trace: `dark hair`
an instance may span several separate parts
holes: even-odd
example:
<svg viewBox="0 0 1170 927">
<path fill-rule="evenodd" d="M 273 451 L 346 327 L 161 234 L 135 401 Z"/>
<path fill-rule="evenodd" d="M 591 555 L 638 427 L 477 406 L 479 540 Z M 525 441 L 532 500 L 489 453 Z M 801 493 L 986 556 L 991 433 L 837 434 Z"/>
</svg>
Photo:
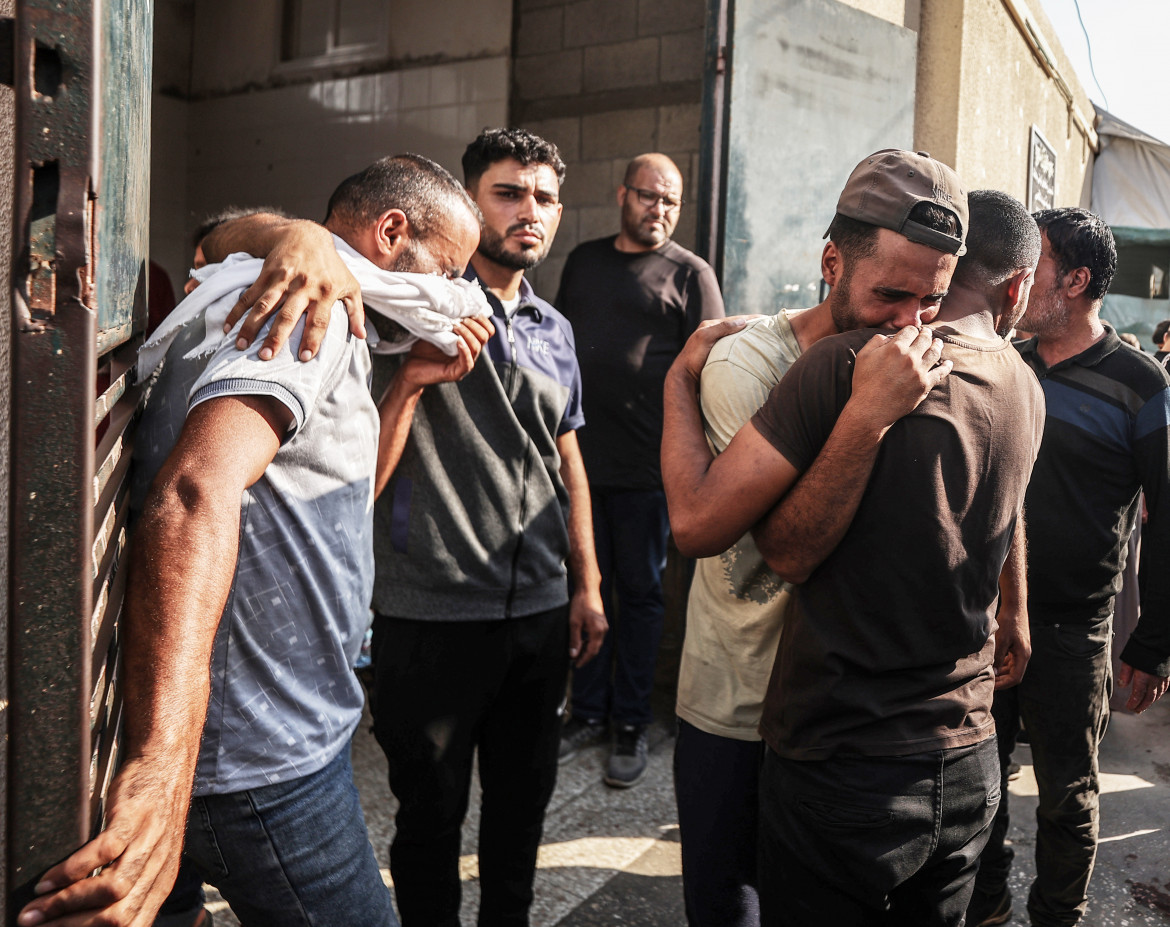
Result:
<svg viewBox="0 0 1170 927">
<path fill-rule="evenodd" d="M 436 162 L 416 154 L 403 154 L 383 158 L 341 182 L 330 197 L 325 222 L 352 229 L 360 228 L 374 221 L 389 209 L 400 209 L 405 213 L 417 238 L 422 239 L 434 233 L 450 215 L 453 208 L 462 206 L 479 221 L 482 215 L 457 179 Z"/>
<path fill-rule="evenodd" d="M 1154 329 L 1152 343 L 1160 350 L 1168 331 L 1170 331 L 1170 319 L 1158 322 Z"/>
<path fill-rule="evenodd" d="M 1081 208 L 1058 208 L 1033 213 L 1040 230 L 1045 234 L 1062 275 L 1081 267 L 1089 270 L 1090 280 L 1086 293 L 1092 301 L 1100 300 L 1108 291 L 1117 267 L 1117 256 L 1113 235 L 1109 227 L 1099 216 Z"/>
<path fill-rule="evenodd" d="M 997 286 L 1022 269 L 1035 267 L 1041 251 L 1041 238 L 1038 226 L 1023 204 L 1008 194 L 995 190 L 976 190 L 968 193 L 969 217 L 970 228 L 966 237 L 966 253 L 960 258 L 952 280 L 956 282 L 974 283 L 988 286 Z"/>
<path fill-rule="evenodd" d="M 526 130 L 518 128 L 486 129 L 469 145 L 461 158 L 465 184 L 470 187 L 495 163 L 510 158 L 525 166 L 534 164 L 550 166 L 557 175 L 558 185 L 563 183 L 565 175 L 565 164 L 556 145 Z"/>
<path fill-rule="evenodd" d="M 829 239 L 835 243 L 847 262 L 869 257 L 875 253 L 878 226 L 837 213 L 829 227 Z M 954 236 L 960 233 L 959 221 L 954 213 L 934 203 L 921 201 L 912 208 L 907 218 L 935 231 Z"/>
<path fill-rule="evenodd" d="M 278 208 L 269 206 L 253 207 L 242 207 L 230 206 L 218 212 L 210 214 L 197 226 L 192 235 L 192 248 L 198 248 L 206 237 L 215 229 L 225 223 L 250 216 L 261 214 L 271 215 L 283 218 L 290 218 L 286 212 Z"/>
</svg>

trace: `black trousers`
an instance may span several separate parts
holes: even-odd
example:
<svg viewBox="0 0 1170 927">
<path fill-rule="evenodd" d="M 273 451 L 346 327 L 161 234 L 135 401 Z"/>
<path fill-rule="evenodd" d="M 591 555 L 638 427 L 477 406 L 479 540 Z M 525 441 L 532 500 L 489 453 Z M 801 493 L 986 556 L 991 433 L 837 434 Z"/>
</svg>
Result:
<svg viewBox="0 0 1170 927">
<path fill-rule="evenodd" d="M 987 839 L 1000 794 L 996 741 L 993 736 L 977 744 L 910 756 L 876 757 L 841 755 L 822 761 L 792 761 L 767 750 L 760 782 L 760 856 L 759 887 L 761 922 L 765 927 L 892 927 L 905 924 L 920 927 L 960 927 L 971 896 L 978 857 Z"/>
<path fill-rule="evenodd" d="M 759 927 L 760 919 L 757 884 L 758 784 L 765 745 L 760 741 L 742 741 L 711 734 L 679 719 L 674 758 L 675 791 L 679 817 L 685 909 L 689 927 Z"/>
<path fill-rule="evenodd" d="M 390 787 L 400 803 L 390 857 L 399 911 L 404 927 L 458 927 L 461 890 L 459 869 L 462 824 L 467 810 L 474 754 L 478 753 L 482 797 L 479 848 L 481 898 L 480 927 L 526 926 L 545 809 L 555 787 L 562 707 L 568 670 L 568 605 L 536 615 L 501 621 L 424 621 L 377 616 L 373 629 L 375 680 L 373 707 L 375 735 L 388 760 Z"/>
<path fill-rule="evenodd" d="M 1099 823 L 1099 782 L 1098 747 L 1108 725 L 1108 704 L 1112 688 L 1110 643 L 1112 622 L 1107 619 L 1088 624 L 1053 623 L 1038 612 L 1031 617 L 1032 656 L 1020 686 L 995 692 L 993 710 L 1000 742 L 1000 757 L 1005 786 L 1003 798 L 988 845 L 981 856 L 976 890 L 991 894 L 1001 891 L 1008 879 L 1014 852 L 1004 841 L 1010 825 L 1006 786 L 1006 772 L 1021 720 L 1028 731 L 1039 798 L 1037 811 L 1036 874 L 1026 906 L 1032 923 L 1038 927 L 1065 927 L 1078 923 L 1087 909 L 1088 886 L 1095 861 Z"/>
</svg>

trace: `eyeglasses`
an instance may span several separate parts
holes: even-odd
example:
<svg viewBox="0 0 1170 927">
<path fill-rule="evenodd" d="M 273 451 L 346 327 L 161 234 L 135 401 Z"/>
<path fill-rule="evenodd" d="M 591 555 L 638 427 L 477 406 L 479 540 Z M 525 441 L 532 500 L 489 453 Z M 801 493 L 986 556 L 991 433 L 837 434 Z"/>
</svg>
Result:
<svg viewBox="0 0 1170 927">
<path fill-rule="evenodd" d="M 685 202 L 681 197 L 670 195 L 663 196 L 652 190 L 638 188 L 626 185 L 626 189 L 636 194 L 639 203 L 645 207 L 651 208 L 662 202 L 667 212 L 680 208 Z"/>
</svg>

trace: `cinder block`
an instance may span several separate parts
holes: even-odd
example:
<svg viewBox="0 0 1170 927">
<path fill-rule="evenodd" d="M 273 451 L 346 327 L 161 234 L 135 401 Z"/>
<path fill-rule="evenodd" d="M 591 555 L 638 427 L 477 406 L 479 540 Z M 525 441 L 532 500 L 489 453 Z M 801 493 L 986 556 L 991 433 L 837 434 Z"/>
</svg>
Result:
<svg viewBox="0 0 1170 927">
<path fill-rule="evenodd" d="M 584 242 L 615 234 L 620 230 L 620 215 L 618 209 L 614 207 L 586 207 L 579 210 L 578 227 L 580 241 Z"/>
<path fill-rule="evenodd" d="M 522 12 L 530 10 L 553 7 L 565 6 L 566 0 L 517 0 L 517 8 Z"/>
<path fill-rule="evenodd" d="M 641 153 L 656 150 L 657 111 L 651 107 L 631 110 L 612 111 L 582 117 L 581 134 L 581 156 L 586 159 L 615 158 L 631 158 Z"/>
<path fill-rule="evenodd" d="M 616 211 L 614 196 L 616 189 L 612 184 L 611 164 L 608 160 L 578 162 L 572 165 L 571 172 L 567 174 L 566 182 L 562 190 L 562 200 L 567 206 L 578 207 L 612 205 Z"/>
<path fill-rule="evenodd" d="M 706 0 L 638 0 L 638 32 L 640 36 L 659 35 L 704 28 L 706 20 Z"/>
<path fill-rule="evenodd" d="M 658 143 L 662 151 L 678 151 L 689 152 L 698 150 L 700 146 L 701 102 L 659 107 Z M 686 173 L 687 165 L 680 163 L 680 170 Z"/>
<path fill-rule="evenodd" d="M 698 204 L 689 202 L 684 207 L 672 237 L 679 245 L 692 251 L 696 251 Z"/>
<path fill-rule="evenodd" d="M 611 159 L 611 182 L 616 193 L 617 188 L 624 183 L 625 173 L 632 158 L 628 157 Z"/>
<path fill-rule="evenodd" d="M 555 257 L 565 258 L 579 242 L 578 215 L 578 210 L 567 207 L 563 211 L 555 241 L 549 259 Z"/>
<path fill-rule="evenodd" d="M 564 9 L 558 6 L 520 13 L 516 37 L 515 55 L 520 56 L 558 51 L 563 48 L 562 42 L 564 30 Z"/>
<path fill-rule="evenodd" d="M 703 74 L 705 47 L 705 32 L 701 29 L 664 36 L 660 40 L 660 78 L 663 83 L 702 79 Z"/>
<path fill-rule="evenodd" d="M 514 69 L 515 84 L 519 97 L 528 100 L 581 93 L 582 87 L 582 50 L 565 51 L 520 57 L 515 58 Z"/>
<path fill-rule="evenodd" d="M 622 88 L 649 86 L 657 83 L 659 68 L 659 40 L 654 37 L 627 42 L 586 48 L 584 52 L 584 72 L 583 87 L 586 92 L 612 90 Z"/>
<path fill-rule="evenodd" d="M 667 156 L 673 160 L 679 169 L 682 180 L 684 192 L 684 199 L 690 201 L 696 193 L 694 185 L 696 175 L 691 171 L 691 157 L 689 152 L 676 152 L 666 151 Z"/>
<path fill-rule="evenodd" d="M 564 42 L 566 48 L 611 43 L 635 38 L 637 34 L 637 4 L 628 0 L 577 0 L 566 5 Z"/>
<path fill-rule="evenodd" d="M 571 177 L 575 169 L 574 162 L 580 158 L 580 119 L 576 117 L 541 120 L 524 124 L 522 127 L 557 145 L 563 159 L 569 166 L 566 178 Z"/>
</svg>

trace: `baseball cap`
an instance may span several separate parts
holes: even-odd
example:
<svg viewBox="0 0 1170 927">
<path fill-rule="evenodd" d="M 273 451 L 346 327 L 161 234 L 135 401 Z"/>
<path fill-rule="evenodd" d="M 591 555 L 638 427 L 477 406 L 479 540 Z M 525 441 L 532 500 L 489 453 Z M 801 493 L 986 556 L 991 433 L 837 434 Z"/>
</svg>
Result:
<svg viewBox="0 0 1170 927">
<path fill-rule="evenodd" d="M 895 231 L 910 240 L 949 254 L 964 255 L 969 214 L 966 193 L 956 172 L 948 166 L 930 157 L 927 153 L 885 148 L 869 156 L 854 168 L 839 198 L 837 212 L 852 219 Z M 907 218 L 919 202 L 933 203 L 953 213 L 959 221 L 959 236 L 954 236 L 929 228 Z"/>
</svg>

